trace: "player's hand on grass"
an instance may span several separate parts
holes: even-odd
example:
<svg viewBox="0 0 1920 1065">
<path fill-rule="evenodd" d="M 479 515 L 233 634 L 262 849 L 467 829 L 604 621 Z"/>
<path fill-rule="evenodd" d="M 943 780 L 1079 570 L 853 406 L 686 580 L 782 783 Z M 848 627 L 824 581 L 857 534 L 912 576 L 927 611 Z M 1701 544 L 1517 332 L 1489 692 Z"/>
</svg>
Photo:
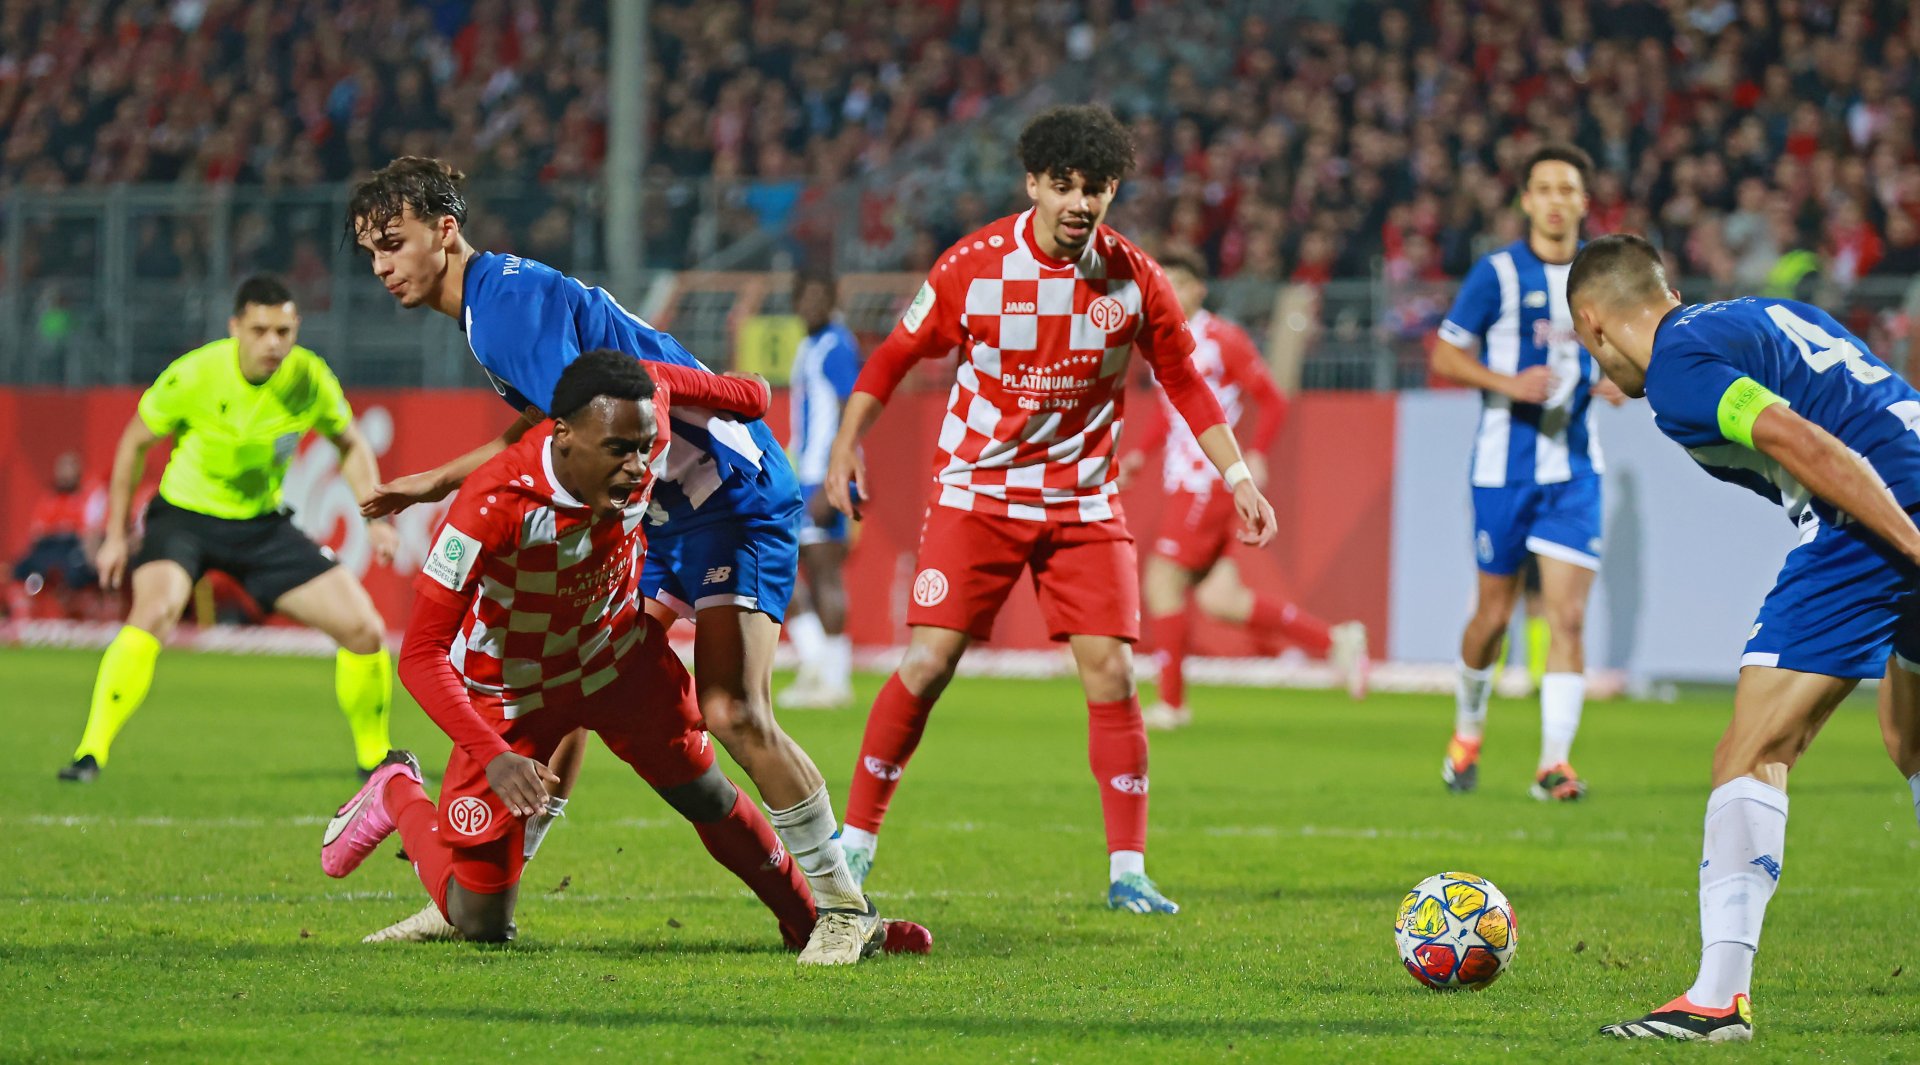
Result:
<svg viewBox="0 0 1920 1065">
<path fill-rule="evenodd" d="M 396 556 L 399 544 L 399 535 L 391 520 L 379 519 L 371 522 L 368 527 L 368 535 L 374 561 L 381 566 L 390 566 Z"/>
<path fill-rule="evenodd" d="M 428 472 L 402 476 L 375 486 L 373 493 L 361 503 L 361 514 L 368 519 L 398 514 L 414 504 L 435 502 L 450 494 L 453 486 L 442 481 L 437 472 Z"/>
<path fill-rule="evenodd" d="M 825 494 L 833 508 L 856 520 L 861 520 L 860 504 L 864 498 L 870 499 L 863 456 L 858 446 L 843 446 L 837 441 L 831 452 L 825 487 Z"/>
<path fill-rule="evenodd" d="M 525 818 L 545 811 L 550 792 L 560 785 L 559 778 L 544 765 L 532 759 L 510 752 L 495 756 L 487 765 L 485 771 L 489 785 L 514 816 Z"/>
<path fill-rule="evenodd" d="M 1629 398 L 1611 379 L 1603 375 L 1593 385 L 1591 389 L 1592 395 L 1603 400 L 1616 407 L 1622 406 Z"/>
<path fill-rule="evenodd" d="M 104 590 L 113 591 L 119 589 L 124 578 L 129 556 L 129 548 L 125 534 L 110 534 L 105 535 L 95 553 L 94 562 L 100 586 Z"/>
<path fill-rule="evenodd" d="M 1243 526 L 1238 536 L 1241 542 L 1253 546 L 1263 546 L 1271 541 L 1277 530 L 1277 518 L 1271 505 L 1250 478 L 1240 482 L 1234 489 L 1234 503 Z"/>
<path fill-rule="evenodd" d="M 1513 401 L 1531 404 L 1544 404 L 1552 393 L 1554 384 L 1552 372 L 1546 365 L 1538 365 L 1522 370 L 1510 377 L 1506 393 Z"/>
</svg>

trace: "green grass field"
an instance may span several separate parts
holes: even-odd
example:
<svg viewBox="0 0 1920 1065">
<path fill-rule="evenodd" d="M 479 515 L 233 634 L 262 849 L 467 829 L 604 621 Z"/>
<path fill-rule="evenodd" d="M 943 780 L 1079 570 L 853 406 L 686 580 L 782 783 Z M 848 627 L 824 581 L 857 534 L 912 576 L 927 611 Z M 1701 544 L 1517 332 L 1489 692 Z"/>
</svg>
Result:
<svg viewBox="0 0 1920 1065">
<path fill-rule="evenodd" d="M 355 788 L 326 660 L 170 655 L 100 782 L 81 788 L 53 780 L 79 732 L 96 659 L 92 653 L 0 650 L 0 686 L 18 759 L 0 794 L 8 873 L 0 893 L 0 1060 L 545 1061 L 1592 1061 L 1678 1059 L 1913 1061 L 1920 1058 L 1920 849 L 1908 790 L 1885 758 L 1868 701 L 1843 707 L 1796 774 L 1785 874 L 1770 915 L 1755 992 L 1758 1040 L 1748 1049 L 1607 1044 L 1593 1030 L 1684 990 L 1697 956 L 1695 881 L 1709 752 L 1727 713 L 1727 695 L 1590 706 L 1576 757 L 1594 792 L 1583 806 L 1544 806 L 1525 796 L 1538 727 L 1531 703 L 1496 701 L 1479 795 L 1449 798 L 1436 777 L 1452 706 L 1446 698 L 1197 689 L 1198 726 L 1154 740 L 1151 872 L 1187 910 L 1175 918 L 1143 918 L 1104 910 L 1105 861 L 1077 691 L 1069 682 L 957 681 L 895 801 L 871 888 L 885 909 L 935 929 L 933 957 L 885 959 L 847 971 L 801 972 L 780 949 L 771 918 L 701 851 L 693 833 L 603 749 L 596 749 L 568 816 L 526 875 L 516 945 L 359 945 L 359 936 L 417 909 L 423 893 L 389 845 L 348 881 L 325 879 L 316 858 L 323 818 Z M 1399 897 L 1421 877 L 1451 867 L 1490 876 L 1515 903 L 1521 934 L 1514 968 L 1484 994 L 1441 995 L 1421 989 L 1397 965 L 1390 924 Z M 786 723 L 843 794 L 864 715 L 788 714 Z M 409 702 L 394 730 L 434 768 L 448 744 Z"/>
</svg>

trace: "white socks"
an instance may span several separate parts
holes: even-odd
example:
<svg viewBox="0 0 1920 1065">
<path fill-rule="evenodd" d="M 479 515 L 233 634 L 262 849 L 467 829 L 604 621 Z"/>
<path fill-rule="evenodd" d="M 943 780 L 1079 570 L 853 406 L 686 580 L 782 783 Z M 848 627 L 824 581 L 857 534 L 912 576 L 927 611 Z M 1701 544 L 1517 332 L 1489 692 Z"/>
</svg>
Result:
<svg viewBox="0 0 1920 1065">
<path fill-rule="evenodd" d="M 784 632 L 792 644 L 802 671 L 812 673 L 818 670 L 828 638 L 816 614 L 809 612 L 790 615 L 786 620 Z"/>
<path fill-rule="evenodd" d="M 1914 804 L 1916 819 L 1920 821 L 1920 772 L 1909 777 L 1909 783 L 1914 796 Z"/>
<path fill-rule="evenodd" d="M 848 688 L 851 684 L 851 670 L 852 648 L 850 637 L 843 633 L 839 635 L 823 635 L 821 651 L 815 675 L 823 685 L 836 689 Z"/>
<path fill-rule="evenodd" d="M 818 905 L 822 907 L 866 910 L 864 895 L 848 869 L 839 839 L 834 837 L 838 827 L 826 789 L 823 785 L 805 800 L 785 810 L 769 810 L 770 821 L 809 882 Z"/>
<path fill-rule="evenodd" d="M 1144 853 L 1139 851 L 1122 850 L 1110 852 L 1110 882 L 1118 881 L 1121 877 L 1130 873 L 1144 875 Z"/>
<path fill-rule="evenodd" d="M 1741 777 L 1715 788 L 1709 797 L 1700 870 L 1700 905 L 1703 949 L 1698 978 L 1685 995 L 1695 1005 L 1712 1009 L 1728 1007 L 1736 994 L 1749 992 L 1752 970 L 1766 907 L 1780 875 L 1788 810 L 1787 794 L 1750 777 Z"/>
<path fill-rule="evenodd" d="M 1482 739 L 1492 685 L 1493 668 L 1473 669 L 1460 662 L 1456 696 L 1456 715 L 1455 734 L 1463 739 L 1476 740 Z"/>
<path fill-rule="evenodd" d="M 1542 678 L 1540 690 L 1542 733 L 1539 769 L 1544 770 L 1570 761 L 1570 749 L 1579 727 L 1583 707 L 1585 683 L 1584 676 L 1578 673 L 1547 673 Z"/>
<path fill-rule="evenodd" d="M 849 849 L 864 850 L 870 854 L 877 852 L 877 834 L 848 825 L 841 828 L 840 841 L 843 852 Z"/>
</svg>

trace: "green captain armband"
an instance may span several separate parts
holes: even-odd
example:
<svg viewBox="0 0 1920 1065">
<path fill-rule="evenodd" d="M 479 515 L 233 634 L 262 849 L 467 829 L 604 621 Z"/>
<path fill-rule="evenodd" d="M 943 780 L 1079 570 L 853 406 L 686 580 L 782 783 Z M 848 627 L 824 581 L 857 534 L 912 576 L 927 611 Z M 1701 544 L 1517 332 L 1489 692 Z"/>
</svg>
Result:
<svg viewBox="0 0 1920 1065">
<path fill-rule="evenodd" d="M 1749 377 L 1741 377 L 1728 387 L 1720 399 L 1717 413 L 1719 430 L 1723 437 L 1750 449 L 1754 447 L 1752 439 L 1753 425 L 1762 411 L 1775 404 L 1791 405 L 1784 399 Z"/>
</svg>

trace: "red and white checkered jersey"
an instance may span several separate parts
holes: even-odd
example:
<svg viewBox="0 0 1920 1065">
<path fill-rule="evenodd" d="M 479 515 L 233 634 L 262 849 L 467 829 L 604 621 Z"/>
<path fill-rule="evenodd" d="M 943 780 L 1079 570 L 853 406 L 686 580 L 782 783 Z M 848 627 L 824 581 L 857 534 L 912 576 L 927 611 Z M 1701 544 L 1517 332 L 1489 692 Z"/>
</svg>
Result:
<svg viewBox="0 0 1920 1065">
<path fill-rule="evenodd" d="M 1241 327 L 1201 309 L 1188 321 L 1196 344 L 1191 358 L 1200 376 L 1219 403 L 1229 424 L 1239 425 L 1249 391 L 1259 405 L 1262 425 L 1271 420 L 1276 430 L 1283 399 L 1268 374 L 1255 343 Z M 1163 482 L 1165 490 L 1203 494 L 1222 484 L 1221 476 L 1204 454 L 1194 433 L 1175 417 L 1174 406 L 1164 391 L 1158 394 L 1162 415 L 1169 426 L 1163 461 Z M 1249 445 L 1256 454 L 1266 447 L 1260 436 L 1271 435 L 1257 429 Z"/>
<path fill-rule="evenodd" d="M 1181 408 L 1204 429 L 1225 421 L 1194 375 L 1188 359 L 1194 338 L 1159 264 L 1109 227 L 1099 225 L 1078 262 L 1055 261 L 1037 245 L 1031 210 L 995 222 L 959 242 L 942 256 L 904 316 L 864 369 L 856 388 L 884 401 L 915 359 L 942 357 L 958 346 L 962 356 L 938 438 L 934 474 L 942 506 L 1024 519 L 1075 522 L 1105 521 L 1117 516 L 1114 452 L 1130 353 L 1137 345 L 1168 390 L 1199 405 Z"/>
<path fill-rule="evenodd" d="M 552 702 L 576 701 L 612 683 L 622 659 L 644 636 L 639 579 L 646 551 L 646 513 L 655 481 L 664 465 L 669 438 L 665 388 L 653 398 L 659 431 L 642 488 L 622 511 L 596 523 L 591 510 L 563 488 L 555 477 L 551 449 L 552 425 L 544 424 L 484 464 L 465 481 L 415 583 L 416 592 L 467 610 L 448 657 L 470 692 L 499 698 L 505 719 L 519 718 Z"/>
</svg>

